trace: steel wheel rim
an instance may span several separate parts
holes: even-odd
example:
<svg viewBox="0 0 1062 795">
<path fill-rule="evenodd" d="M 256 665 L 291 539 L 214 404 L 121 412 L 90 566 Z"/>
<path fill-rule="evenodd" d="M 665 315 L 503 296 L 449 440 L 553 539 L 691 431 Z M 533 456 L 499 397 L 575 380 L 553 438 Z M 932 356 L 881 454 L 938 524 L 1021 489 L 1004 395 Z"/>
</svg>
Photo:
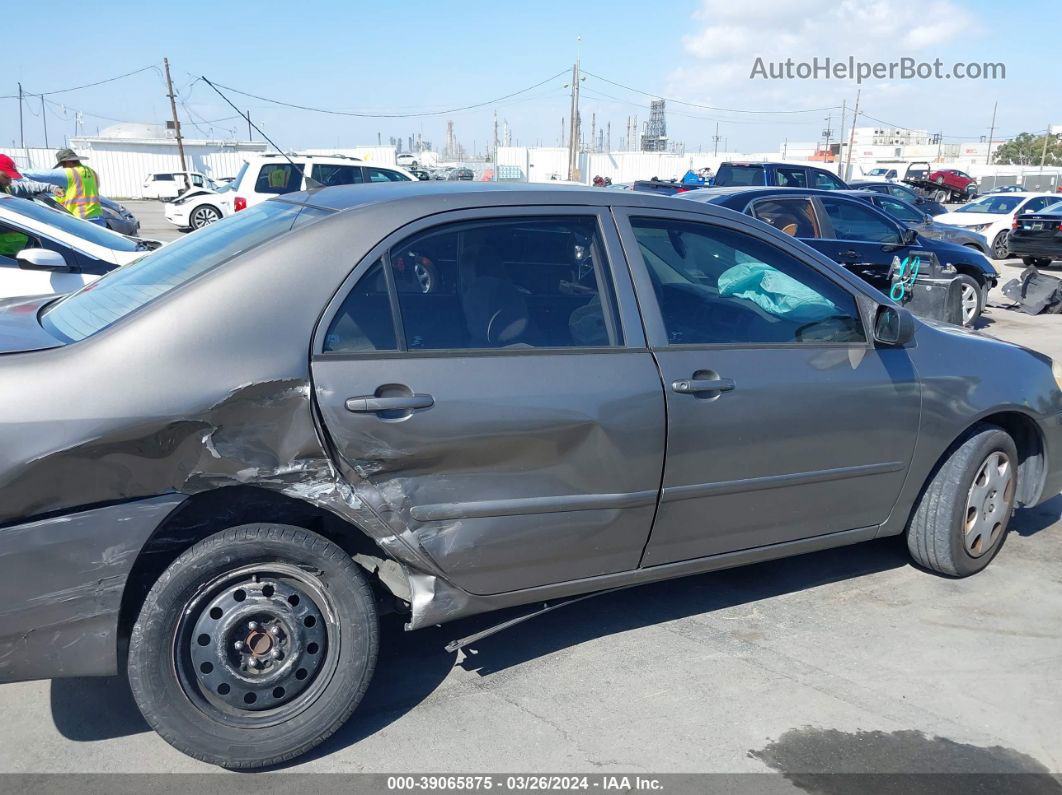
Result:
<svg viewBox="0 0 1062 795">
<path fill-rule="evenodd" d="M 961 294 L 962 316 L 964 325 L 972 322 L 977 310 L 978 300 L 976 288 L 965 283 L 961 285 Z"/>
<path fill-rule="evenodd" d="M 172 655 L 179 685 L 185 698 L 212 719 L 240 728 L 257 728 L 278 724 L 304 712 L 316 701 L 336 670 L 340 641 L 334 608 L 322 586 L 298 567 L 276 563 L 249 566 L 221 575 L 199 590 L 184 608 L 174 636 Z M 252 659 L 266 663 L 260 667 L 249 663 Z M 269 632 L 272 626 L 279 626 L 279 632 Z M 279 659 L 270 653 L 280 649 Z"/>
<path fill-rule="evenodd" d="M 1015 491 L 1014 467 L 1008 455 L 1001 451 L 994 451 L 987 456 L 978 469 L 970 488 L 962 519 L 962 533 L 964 549 L 972 557 L 977 558 L 991 550 L 1001 537 L 1008 518 Z"/>
<path fill-rule="evenodd" d="M 216 211 L 206 208 L 200 208 L 194 211 L 192 219 L 194 225 L 198 228 L 210 224 L 219 220 Z"/>
</svg>

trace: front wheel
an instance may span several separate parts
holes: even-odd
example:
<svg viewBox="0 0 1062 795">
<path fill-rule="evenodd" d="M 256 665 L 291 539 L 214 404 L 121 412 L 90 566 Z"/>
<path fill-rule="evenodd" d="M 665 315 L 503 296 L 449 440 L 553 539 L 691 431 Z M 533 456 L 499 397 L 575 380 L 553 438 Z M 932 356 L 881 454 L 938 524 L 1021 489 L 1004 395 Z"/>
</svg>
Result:
<svg viewBox="0 0 1062 795">
<path fill-rule="evenodd" d="M 1004 230 L 997 234 L 992 243 L 992 258 L 999 260 L 1006 259 L 1010 256 L 1009 243 L 1009 230 Z"/>
<path fill-rule="evenodd" d="M 130 640 L 128 674 L 133 695 L 147 722 L 171 745 L 197 759 L 230 768 L 255 768 L 277 764 L 301 755 L 325 740 L 347 720 L 362 698 L 374 670 L 378 645 L 378 624 L 372 592 L 357 565 L 339 547 L 316 534 L 296 527 L 269 524 L 240 526 L 217 533 L 187 550 L 163 574 L 146 597 Z"/>
<path fill-rule="evenodd" d="M 209 205 L 203 205 L 193 210 L 189 219 L 191 228 L 198 229 L 215 222 L 221 219 L 221 212 L 216 208 Z"/>
<path fill-rule="evenodd" d="M 953 447 L 925 488 L 910 518 L 907 533 L 908 548 L 915 561 L 927 568 L 950 576 L 963 577 L 980 571 L 987 566 L 1002 547 L 1014 507 L 1018 473 L 1018 454 L 1012 438 L 998 426 L 980 423 Z"/>
<path fill-rule="evenodd" d="M 959 287 L 959 291 L 961 310 L 961 324 L 966 327 L 972 327 L 983 313 L 984 291 L 974 278 L 965 274 L 959 274 L 955 280 Z"/>
<path fill-rule="evenodd" d="M 1027 266 L 1032 266 L 1038 268 L 1043 268 L 1050 267 L 1053 259 L 1028 256 L 1022 256 L 1022 262 Z"/>
</svg>

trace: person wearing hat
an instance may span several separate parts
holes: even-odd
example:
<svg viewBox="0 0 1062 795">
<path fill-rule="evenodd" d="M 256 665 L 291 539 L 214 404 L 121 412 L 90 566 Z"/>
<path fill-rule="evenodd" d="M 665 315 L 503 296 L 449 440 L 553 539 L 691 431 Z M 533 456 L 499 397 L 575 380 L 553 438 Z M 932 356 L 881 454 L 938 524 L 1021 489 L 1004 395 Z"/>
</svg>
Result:
<svg viewBox="0 0 1062 795">
<path fill-rule="evenodd" d="M 51 193 L 59 190 L 54 186 L 47 183 L 26 179 L 18 171 L 12 158 L 6 155 L 0 155 L 0 192 L 30 199 L 38 195 Z"/>
<path fill-rule="evenodd" d="M 77 217 L 105 227 L 99 195 L 99 178 L 95 171 L 81 163 L 82 158 L 69 148 L 61 148 L 56 153 L 57 164 L 54 169 L 42 171 L 31 171 L 27 170 L 26 174 L 33 179 L 60 187 L 63 193 L 59 200 L 67 210 Z"/>
</svg>

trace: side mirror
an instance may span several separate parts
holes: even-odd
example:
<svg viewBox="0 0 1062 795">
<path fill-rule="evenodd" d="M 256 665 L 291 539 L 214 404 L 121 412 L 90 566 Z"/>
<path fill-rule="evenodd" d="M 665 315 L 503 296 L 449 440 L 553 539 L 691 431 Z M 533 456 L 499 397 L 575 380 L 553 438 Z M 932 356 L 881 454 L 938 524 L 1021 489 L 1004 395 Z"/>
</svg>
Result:
<svg viewBox="0 0 1062 795">
<path fill-rule="evenodd" d="M 878 306 L 874 326 L 874 340 L 879 344 L 888 346 L 899 347 L 905 346 L 913 340 L 915 329 L 913 317 L 909 311 L 901 307 L 885 304 Z"/>
<path fill-rule="evenodd" d="M 27 248 L 17 253 L 15 258 L 21 269 L 30 270 L 61 271 L 68 271 L 69 267 L 62 254 L 52 250 L 40 248 Z"/>
</svg>

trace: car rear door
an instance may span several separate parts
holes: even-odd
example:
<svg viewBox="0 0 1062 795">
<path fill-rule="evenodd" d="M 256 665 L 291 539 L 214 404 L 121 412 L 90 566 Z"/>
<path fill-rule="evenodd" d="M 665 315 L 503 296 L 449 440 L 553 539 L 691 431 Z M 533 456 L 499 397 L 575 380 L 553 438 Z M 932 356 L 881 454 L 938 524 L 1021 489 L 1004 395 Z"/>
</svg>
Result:
<svg viewBox="0 0 1062 795">
<path fill-rule="evenodd" d="M 611 216 L 600 210 L 529 207 L 462 211 L 435 215 L 393 233 L 363 259 L 324 314 L 312 359 L 313 386 L 329 441 L 354 490 L 459 586 L 477 594 L 497 593 L 636 568 L 650 530 L 660 488 L 665 439 L 665 409 L 659 373 L 645 342 L 637 307 Z"/>
<path fill-rule="evenodd" d="M 668 415 L 667 456 L 661 502 L 642 564 L 649 566 L 876 526 L 888 518 L 902 485 L 917 433 L 920 407 L 919 384 L 905 349 L 877 349 L 870 341 L 850 285 L 798 249 L 748 223 L 678 211 L 617 210 L 621 236 L 641 303 L 647 338 L 663 375 Z"/>
</svg>

